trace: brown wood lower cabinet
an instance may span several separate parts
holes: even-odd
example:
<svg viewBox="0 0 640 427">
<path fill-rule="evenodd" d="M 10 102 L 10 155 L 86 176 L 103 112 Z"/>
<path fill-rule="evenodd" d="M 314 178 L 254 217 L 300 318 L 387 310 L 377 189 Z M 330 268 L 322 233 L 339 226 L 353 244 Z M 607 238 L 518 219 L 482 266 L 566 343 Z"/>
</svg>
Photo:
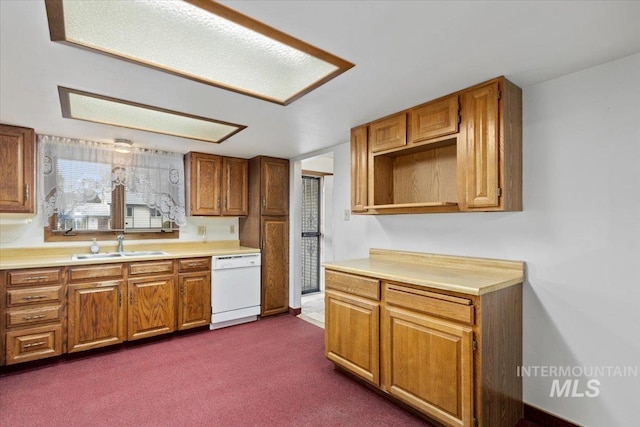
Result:
<svg viewBox="0 0 640 427">
<path fill-rule="evenodd" d="M 175 328 L 176 318 L 175 319 L 174 292 L 174 276 L 152 276 L 133 279 L 129 279 L 128 284 L 129 301 L 128 308 L 128 329 L 127 340 L 133 340 L 173 332 Z"/>
<path fill-rule="evenodd" d="M 325 348 L 327 358 L 376 386 L 380 386 L 379 375 L 379 302 L 326 289 L 325 294 L 325 315 L 330 329 L 326 330 Z"/>
<path fill-rule="evenodd" d="M 113 281 L 85 283 L 81 284 L 72 284 L 68 286 L 68 334 L 67 338 L 68 352 L 76 352 L 123 342 L 125 338 L 125 323 L 123 299 L 123 293 L 125 289 L 125 283 L 122 279 Z"/>
<path fill-rule="evenodd" d="M 377 387 L 385 393 L 410 406 L 431 419 L 448 426 L 513 427 L 522 416 L 521 379 L 516 374 L 516 368 L 521 364 L 522 294 L 521 283 L 482 295 L 468 295 L 416 285 L 394 282 L 333 270 L 327 265 L 325 301 L 325 354 L 336 366 Z"/>
<path fill-rule="evenodd" d="M 384 348 L 388 353 L 384 355 L 385 365 L 383 369 L 385 373 L 383 388 L 392 395 L 408 403 L 434 418 L 449 425 L 472 426 L 473 408 L 473 334 L 471 328 L 413 311 L 394 307 L 386 307 L 383 313 L 382 329 Z"/>
<path fill-rule="evenodd" d="M 165 259 L 47 268 L 19 269 L 0 272 L 0 366 L 30 361 L 117 344 L 127 340 L 134 340 L 207 325 L 211 322 L 211 257 Z"/>
<path fill-rule="evenodd" d="M 372 279 L 327 270 L 325 277 L 325 313 L 326 319 L 325 354 L 328 359 L 370 383 L 379 387 L 380 383 L 379 370 L 379 319 L 380 313 L 379 290 L 379 281 Z"/>
<path fill-rule="evenodd" d="M 288 222 L 287 217 L 269 217 L 263 216 L 261 219 L 262 259 L 261 298 L 261 315 L 264 316 L 287 312 L 288 308 L 288 253 L 289 249 L 288 244 Z"/>
<path fill-rule="evenodd" d="M 0 271 L 0 307 L 2 311 L 0 318 L 0 349 L 4 350 L 0 355 L 0 364 L 12 364 L 30 361 L 59 355 L 64 352 L 65 300 L 66 286 L 64 281 L 63 270 L 59 268 L 37 268 L 32 269 Z"/>
<path fill-rule="evenodd" d="M 211 322 L 211 276 L 210 271 L 211 261 L 211 257 L 179 260 L 178 291 L 178 329 L 181 330 L 209 325 Z"/>
<path fill-rule="evenodd" d="M 126 334 L 124 291 L 126 293 L 126 283 L 123 279 L 126 264 L 118 264 L 73 266 L 68 268 L 67 313 L 67 352 L 75 352 L 120 343 L 125 340 Z"/>
</svg>

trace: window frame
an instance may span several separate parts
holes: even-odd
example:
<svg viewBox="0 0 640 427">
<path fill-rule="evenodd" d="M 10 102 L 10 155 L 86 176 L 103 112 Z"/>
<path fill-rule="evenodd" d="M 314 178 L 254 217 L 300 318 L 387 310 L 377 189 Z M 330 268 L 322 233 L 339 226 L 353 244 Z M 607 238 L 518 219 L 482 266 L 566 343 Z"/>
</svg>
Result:
<svg viewBox="0 0 640 427">
<path fill-rule="evenodd" d="M 120 234 L 124 234 L 127 238 L 137 240 L 164 239 L 175 239 L 179 238 L 179 228 L 172 228 L 171 230 L 153 229 L 125 229 L 126 212 L 125 187 L 121 185 L 117 185 L 111 192 L 111 208 L 112 230 L 83 230 L 61 231 L 54 231 L 53 227 L 57 220 L 57 213 L 50 217 L 48 223 L 44 228 L 44 242 L 51 242 L 78 241 L 91 241 L 94 239 L 103 240 L 114 239 Z"/>
</svg>

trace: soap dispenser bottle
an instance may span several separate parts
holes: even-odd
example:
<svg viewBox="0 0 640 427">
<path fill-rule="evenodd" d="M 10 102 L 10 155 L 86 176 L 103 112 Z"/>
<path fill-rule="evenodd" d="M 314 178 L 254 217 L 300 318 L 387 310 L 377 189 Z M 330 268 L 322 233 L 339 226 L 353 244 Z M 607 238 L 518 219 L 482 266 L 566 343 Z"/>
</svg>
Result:
<svg viewBox="0 0 640 427">
<path fill-rule="evenodd" d="M 96 238 L 93 238 L 93 241 L 90 247 L 90 250 L 92 254 L 96 254 L 99 252 L 100 248 L 96 240 Z"/>
</svg>

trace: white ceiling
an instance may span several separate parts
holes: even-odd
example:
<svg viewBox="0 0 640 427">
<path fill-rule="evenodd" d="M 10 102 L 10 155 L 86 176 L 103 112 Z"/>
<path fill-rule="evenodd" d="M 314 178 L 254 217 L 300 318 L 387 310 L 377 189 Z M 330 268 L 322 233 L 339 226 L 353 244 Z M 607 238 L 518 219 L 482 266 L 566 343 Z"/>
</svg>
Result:
<svg viewBox="0 0 640 427">
<path fill-rule="evenodd" d="M 180 152 L 199 151 L 247 158 L 259 154 L 290 158 L 349 141 L 349 128 L 503 74 L 522 88 L 595 65 L 640 52 L 640 1 L 333 1 L 223 1 L 230 7 L 354 63 L 355 67 L 286 107 L 227 91 L 92 52 L 50 41 L 44 0 L 0 0 L 0 122 L 36 128 L 37 133 L 109 142 L 118 137 L 132 139 L 136 146 Z M 219 145 L 62 118 L 57 90 L 58 85 L 182 112 L 247 125 L 246 129 Z"/>
</svg>

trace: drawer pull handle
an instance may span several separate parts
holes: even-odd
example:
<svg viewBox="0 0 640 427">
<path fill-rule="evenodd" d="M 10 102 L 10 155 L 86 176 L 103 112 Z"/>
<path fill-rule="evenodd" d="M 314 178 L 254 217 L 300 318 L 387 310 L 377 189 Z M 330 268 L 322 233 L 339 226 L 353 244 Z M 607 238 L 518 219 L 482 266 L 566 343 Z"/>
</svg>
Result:
<svg viewBox="0 0 640 427">
<path fill-rule="evenodd" d="M 22 298 L 26 300 L 39 299 L 43 299 L 47 298 L 47 295 L 35 295 L 31 296 L 25 296 Z"/>
<path fill-rule="evenodd" d="M 31 343 L 27 344 L 25 344 L 21 347 L 24 349 L 25 349 L 42 345 L 46 344 L 46 341 L 40 341 Z"/>
<path fill-rule="evenodd" d="M 23 317 L 23 320 L 34 320 L 41 319 L 46 317 L 46 315 L 37 315 L 33 316 L 27 316 Z"/>
<path fill-rule="evenodd" d="M 32 276 L 24 279 L 26 281 L 39 281 L 46 280 L 46 276 Z"/>
</svg>

